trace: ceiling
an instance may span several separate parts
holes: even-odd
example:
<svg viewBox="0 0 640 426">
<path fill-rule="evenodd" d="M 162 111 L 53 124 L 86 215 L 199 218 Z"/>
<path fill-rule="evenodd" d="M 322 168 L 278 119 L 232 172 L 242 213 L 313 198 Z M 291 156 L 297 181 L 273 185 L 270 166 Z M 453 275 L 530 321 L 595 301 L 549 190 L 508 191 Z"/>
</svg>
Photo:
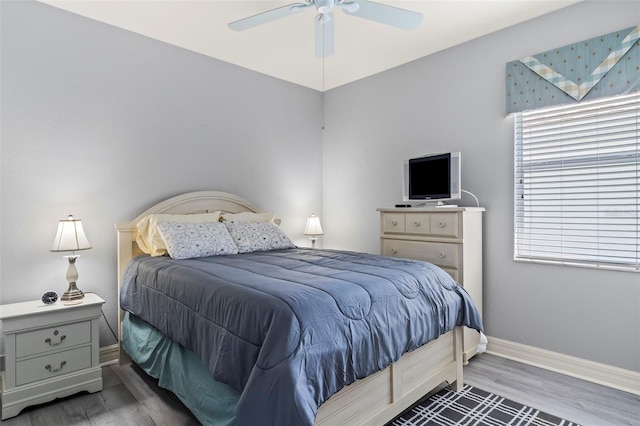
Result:
<svg viewBox="0 0 640 426">
<path fill-rule="evenodd" d="M 191 0 L 40 0 L 50 5 L 196 52 L 313 89 L 324 91 L 380 72 L 470 40 L 571 5 L 582 0 L 439 0 L 381 0 L 377 2 L 422 13 L 423 19 L 419 27 L 409 31 L 392 27 L 335 11 L 335 54 L 323 59 L 314 57 L 314 26 L 315 8 L 241 32 L 233 31 L 226 26 L 230 22 L 289 4 L 296 1 Z"/>
</svg>

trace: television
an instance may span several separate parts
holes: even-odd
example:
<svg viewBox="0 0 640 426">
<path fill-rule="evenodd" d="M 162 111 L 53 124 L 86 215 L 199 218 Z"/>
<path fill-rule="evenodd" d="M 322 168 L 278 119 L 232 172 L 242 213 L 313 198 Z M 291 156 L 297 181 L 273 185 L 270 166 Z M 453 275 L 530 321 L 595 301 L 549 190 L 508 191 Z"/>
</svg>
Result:
<svg viewBox="0 0 640 426">
<path fill-rule="evenodd" d="M 459 200 L 461 196 L 461 152 L 450 152 L 449 153 L 431 154 L 409 159 L 404 162 L 404 170 L 403 201 L 420 201 L 425 202 L 434 201 L 441 205 L 448 200 Z"/>
</svg>

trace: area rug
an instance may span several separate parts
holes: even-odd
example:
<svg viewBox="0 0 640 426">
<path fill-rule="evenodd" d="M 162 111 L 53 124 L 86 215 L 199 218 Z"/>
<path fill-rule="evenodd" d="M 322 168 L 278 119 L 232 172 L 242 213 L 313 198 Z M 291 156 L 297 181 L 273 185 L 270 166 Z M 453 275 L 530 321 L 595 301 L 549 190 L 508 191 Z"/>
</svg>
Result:
<svg viewBox="0 0 640 426">
<path fill-rule="evenodd" d="M 565 420 L 538 410 L 471 386 L 465 385 L 462 391 L 455 393 L 448 387 L 422 401 L 402 414 L 386 426 L 417 426 L 455 426 L 459 425 L 474 426 L 530 425 L 535 426 L 580 426 L 575 423 Z"/>
</svg>

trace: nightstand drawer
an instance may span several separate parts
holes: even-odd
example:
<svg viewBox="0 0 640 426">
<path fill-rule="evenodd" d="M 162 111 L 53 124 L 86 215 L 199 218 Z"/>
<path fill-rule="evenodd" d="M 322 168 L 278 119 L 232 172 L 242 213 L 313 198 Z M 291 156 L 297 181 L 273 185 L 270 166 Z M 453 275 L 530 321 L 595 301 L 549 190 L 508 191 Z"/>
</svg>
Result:
<svg viewBox="0 0 640 426">
<path fill-rule="evenodd" d="M 458 252 L 459 248 L 459 244 L 414 241 L 387 239 L 383 239 L 382 255 L 407 258 L 427 261 L 436 265 L 449 268 L 457 269 L 459 264 L 459 257 Z"/>
<path fill-rule="evenodd" d="M 16 357 L 19 358 L 26 356 L 34 355 L 50 351 L 91 342 L 91 322 L 88 321 L 69 324 L 64 324 L 59 326 L 23 333 L 16 334 Z"/>
<path fill-rule="evenodd" d="M 16 385 L 18 386 L 72 372 L 91 367 L 92 363 L 91 346 L 86 346 L 70 350 L 16 362 Z"/>
</svg>

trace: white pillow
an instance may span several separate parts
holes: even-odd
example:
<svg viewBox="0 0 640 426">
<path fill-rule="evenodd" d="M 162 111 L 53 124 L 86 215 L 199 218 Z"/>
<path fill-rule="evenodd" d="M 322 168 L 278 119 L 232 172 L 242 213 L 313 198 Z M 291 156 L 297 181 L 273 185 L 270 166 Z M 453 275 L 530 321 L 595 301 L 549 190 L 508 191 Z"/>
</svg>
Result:
<svg viewBox="0 0 640 426">
<path fill-rule="evenodd" d="M 250 212 L 243 212 L 239 213 L 222 213 L 221 215 L 223 221 L 232 221 L 237 223 L 242 222 L 255 222 L 259 223 L 268 222 L 274 222 L 275 218 L 275 213 L 271 212 L 256 213 Z"/>
<path fill-rule="evenodd" d="M 136 225 L 138 232 L 136 240 L 138 246 L 143 252 L 152 256 L 161 256 L 167 253 L 167 248 L 161 235 L 157 227 L 158 223 L 169 222 L 194 223 L 218 222 L 220 218 L 220 211 L 210 213 L 192 214 L 153 214 L 143 217 Z"/>
<path fill-rule="evenodd" d="M 170 256 L 175 259 L 185 259 L 221 255 L 237 254 L 238 250 L 225 225 L 218 222 L 196 223 L 170 222 L 160 222 L 157 226 L 164 241 Z"/>
<path fill-rule="evenodd" d="M 266 251 L 290 248 L 295 248 L 295 246 L 281 229 L 276 225 L 272 223 L 259 222 L 224 222 L 227 227 L 232 238 L 237 247 L 239 253 L 243 253 L 259 251 Z"/>
</svg>

